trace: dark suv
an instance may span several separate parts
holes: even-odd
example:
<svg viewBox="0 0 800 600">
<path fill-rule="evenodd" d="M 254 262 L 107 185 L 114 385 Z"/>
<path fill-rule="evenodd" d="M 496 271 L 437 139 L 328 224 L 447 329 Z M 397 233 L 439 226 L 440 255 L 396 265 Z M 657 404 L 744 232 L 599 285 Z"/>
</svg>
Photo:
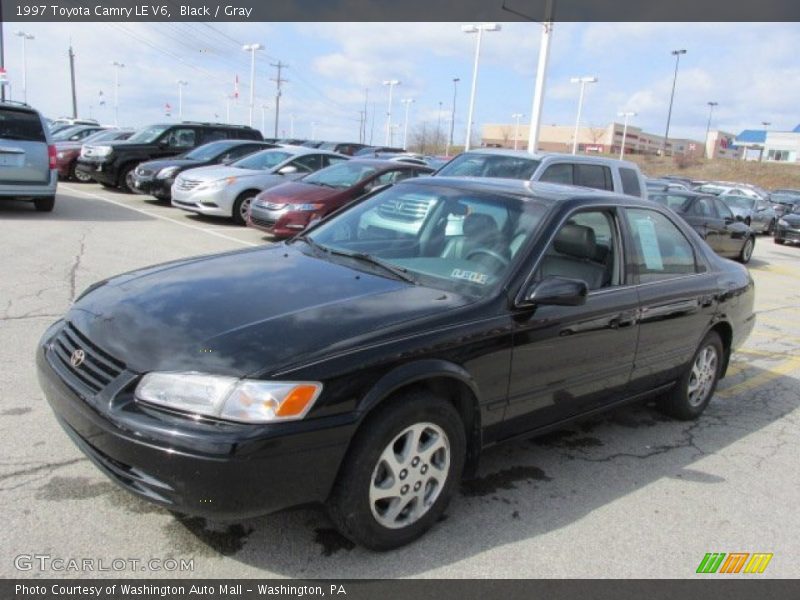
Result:
<svg viewBox="0 0 800 600">
<path fill-rule="evenodd" d="M 115 142 L 99 145 L 85 145 L 78 160 L 76 171 L 82 172 L 106 187 L 119 187 L 125 191 L 132 191 L 132 172 L 139 163 L 150 160 L 172 157 L 186 152 L 196 147 L 210 142 L 229 139 L 262 140 L 260 132 L 250 127 L 215 123 L 183 122 L 168 124 L 156 124 L 144 128 L 125 141 Z"/>
</svg>

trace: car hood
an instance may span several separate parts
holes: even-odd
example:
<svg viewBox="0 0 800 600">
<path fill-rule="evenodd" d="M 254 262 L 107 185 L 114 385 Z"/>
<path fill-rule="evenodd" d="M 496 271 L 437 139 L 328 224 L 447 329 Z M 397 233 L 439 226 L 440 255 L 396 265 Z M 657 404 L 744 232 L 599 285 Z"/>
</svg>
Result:
<svg viewBox="0 0 800 600">
<path fill-rule="evenodd" d="M 287 182 L 270 189 L 259 196 L 259 202 L 284 203 L 307 203 L 323 201 L 338 195 L 348 190 L 332 188 L 299 182 Z"/>
<path fill-rule="evenodd" d="M 163 371 L 197 371 L 236 376 L 263 375 L 365 344 L 372 339 L 388 335 L 400 324 L 441 313 L 468 304 L 468 298 L 358 270 L 307 255 L 291 245 L 279 245 L 167 263 L 111 278 L 82 296 L 65 317 L 92 342 L 126 364 L 134 372 Z"/>
<path fill-rule="evenodd" d="M 260 170 L 254 170 L 237 168 L 224 165 L 211 165 L 192 169 L 183 175 L 194 180 L 207 181 L 213 181 L 230 177 L 242 178 L 243 177 L 252 177 L 260 175 L 271 175 L 268 171 Z"/>
</svg>

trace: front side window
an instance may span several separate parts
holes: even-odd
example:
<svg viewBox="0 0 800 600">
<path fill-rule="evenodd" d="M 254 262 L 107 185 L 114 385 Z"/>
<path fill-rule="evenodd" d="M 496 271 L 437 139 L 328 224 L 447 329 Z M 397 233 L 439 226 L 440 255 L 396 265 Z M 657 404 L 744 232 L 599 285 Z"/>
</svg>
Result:
<svg viewBox="0 0 800 600">
<path fill-rule="evenodd" d="M 713 199 L 709 197 L 701 197 L 695 202 L 690 212 L 691 215 L 700 217 L 715 218 L 717 217 L 717 213 L 714 207 Z"/>
<path fill-rule="evenodd" d="M 715 198 L 715 204 L 716 210 L 720 218 L 731 221 L 734 220 L 734 214 L 726 203 Z"/>
<path fill-rule="evenodd" d="M 171 125 L 153 125 L 139 131 L 130 137 L 128 141 L 134 143 L 152 143 L 162 135 Z"/>
<path fill-rule="evenodd" d="M 194 129 L 186 128 L 176 128 L 169 132 L 162 140 L 169 148 L 190 148 L 195 146 L 195 139 L 196 133 Z"/>
<path fill-rule="evenodd" d="M 573 185 L 573 165 L 569 163 L 557 163 L 551 165 L 545 169 L 539 180 L 544 182 L 568 185 Z"/>
<path fill-rule="evenodd" d="M 668 279 L 697 272 L 696 262 L 693 247 L 681 231 L 672 221 L 662 214 L 653 210 L 643 209 L 628 209 L 626 212 L 627 222 L 633 238 L 633 261 L 637 266 L 640 284 Z"/>
<path fill-rule="evenodd" d="M 555 276 L 583 280 L 591 290 L 617 285 L 620 280 L 620 262 L 617 249 L 617 237 L 613 214 L 607 211 L 596 210 L 579 212 L 571 216 L 556 234 L 537 268 L 535 279 L 540 280 L 549 276 Z"/>
</svg>

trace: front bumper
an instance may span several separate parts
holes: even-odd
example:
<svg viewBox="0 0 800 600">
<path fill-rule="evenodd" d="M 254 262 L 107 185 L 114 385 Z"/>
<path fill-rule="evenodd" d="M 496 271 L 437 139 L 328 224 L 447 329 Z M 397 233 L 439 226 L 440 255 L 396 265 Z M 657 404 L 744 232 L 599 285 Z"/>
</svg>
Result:
<svg viewBox="0 0 800 600">
<path fill-rule="evenodd" d="M 171 188 L 175 178 L 161 179 L 149 177 L 142 177 L 134 172 L 132 176 L 132 189 L 136 194 L 151 195 L 157 198 L 167 200 L 171 199 Z"/>
<path fill-rule="evenodd" d="M 248 224 L 255 228 L 266 232 L 278 237 L 289 237 L 294 235 L 305 229 L 311 221 L 317 215 L 309 211 L 291 211 L 289 207 L 278 210 L 272 210 L 254 203 L 251 205 Z"/>
<path fill-rule="evenodd" d="M 141 408 L 130 395 L 139 375 L 124 370 L 103 390 L 93 396 L 81 393 L 64 373 L 65 367 L 49 346 L 64 322 L 58 322 L 46 332 L 37 350 L 36 360 L 39 382 L 60 424 L 83 453 L 112 480 L 134 494 L 174 511 L 222 520 L 249 518 L 302 504 L 323 502 L 328 496 L 355 428 L 352 416 L 327 417 L 267 426 L 204 422 Z"/>
<path fill-rule="evenodd" d="M 774 234 L 774 238 L 780 240 L 788 241 L 789 242 L 800 243 L 800 228 L 789 228 L 777 225 Z"/>
<path fill-rule="evenodd" d="M 184 191 L 173 185 L 171 191 L 171 200 L 172 206 L 196 213 L 210 216 L 231 217 L 233 204 L 236 196 L 226 189 L 206 190 L 196 190 Z"/>
<path fill-rule="evenodd" d="M 78 158 L 76 166 L 76 171 L 80 171 L 89 176 L 97 182 L 112 186 L 117 184 L 116 178 L 117 174 L 112 161 L 98 160 L 89 160 L 82 158 Z"/>
</svg>

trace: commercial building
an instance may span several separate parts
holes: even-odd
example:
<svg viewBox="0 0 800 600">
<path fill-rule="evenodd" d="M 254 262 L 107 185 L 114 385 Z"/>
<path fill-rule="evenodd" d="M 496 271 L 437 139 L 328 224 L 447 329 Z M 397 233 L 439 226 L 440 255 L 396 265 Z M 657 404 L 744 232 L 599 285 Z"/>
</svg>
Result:
<svg viewBox="0 0 800 600">
<path fill-rule="evenodd" d="M 800 163 L 800 124 L 791 131 L 755 130 L 745 130 L 735 137 L 736 146 L 742 146 L 743 150 L 742 158 L 748 160 L 788 163 Z"/>
<path fill-rule="evenodd" d="M 619 154 L 623 136 L 623 123 L 613 122 L 609 125 L 600 127 L 588 126 L 580 127 L 578 131 L 578 151 L 582 153 L 602 153 Z M 519 149 L 527 148 L 528 125 L 520 124 L 519 129 L 513 124 L 485 124 L 482 129 L 481 146 L 488 147 L 515 148 L 515 143 Z M 538 151 L 571 152 L 574 141 L 575 127 L 551 125 L 541 127 Z M 628 125 L 625 137 L 625 154 L 661 154 L 664 136 L 645 132 L 640 128 Z M 703 151 L 703 143 L 694 140 L 671 138 L 667 140 L 667 155 L 701 155 Z"/>
<path fill-rule="evenodd" d="M 714 130 L 709 132 L 706 142 L 705 149 L 705 156 L 714 159 L 720 158 L 731 159 L 741 159 L 744 148 L 736 145 L 735 141 L 737 136 L 734 134 L 718 130 Z"/>
</svg>

